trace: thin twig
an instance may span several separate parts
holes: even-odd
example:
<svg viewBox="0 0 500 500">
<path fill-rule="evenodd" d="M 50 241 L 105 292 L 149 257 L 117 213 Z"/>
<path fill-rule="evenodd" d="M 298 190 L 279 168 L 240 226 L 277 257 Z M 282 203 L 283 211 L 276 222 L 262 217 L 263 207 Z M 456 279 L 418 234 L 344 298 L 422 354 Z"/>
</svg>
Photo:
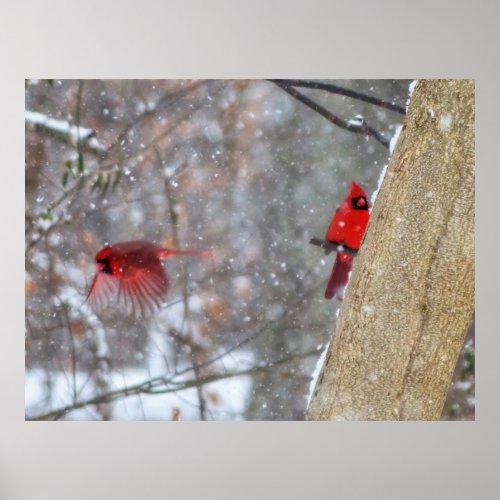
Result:
<svg viewBox="0 0 500 500">
<path fill-rule="evenodd" d="M 365 102 L 405 115 L 406 111 L 404 107 L 398 105 L 392 102 L 355 91 L 350 89 L 346 89 L 337 85 L 329 83 L 305 80 L 297 79 L 271 79 L 268 81 L 275 83 L 283 83 L 290 86 L 322 90 L 332 93 L 348 97 Z"/>
<path fill-rule="evenodd" d="M 72 187 L 64 191 L 58 198 L 47 205 L 47 211 L 52 211 L 68 199 L 71 199 L 78 194 L 88 180 L 100 172 L 110 171 L 116 167 L 116 162 L 111 162 L 107 164 L 101 164 L 96 170 L 88 171 L 81 175 Z M 45 230 L 40 230 L 32 224 L 28 227 L 26 236 L 29 241 L 26 250 L 26 255 L 42 240 L 55 229 L 59 227 L 62 218 Z M 172 133 L 189 118 L 199 108 L 192 108 L 184 116 L 177 120 L 166 130 L 153 139 L 146 149 L 156 145 L 156 142 Z M 192 91 L 204 82 L 201 81 L 183 90 L 183 92 Z M 33 239 L 29 237 L 30 233 L 36 229 L 39 234 L 37 238 Z M 128 160 L 140 154 L 144 154 L 144 150 L 133 154 L 126 160 Z M 151 110 L 141 116 L 140 121 L 147 115 L 152 115 Z M 106 152 L 106 156 L 113 149 L 114 145 L 111 145 Z M 177 95 L 169 94 L 169 98 L 178 98 L 181 94 Z M 130 128 L 136 125 L 136 121 L 131 123 Z M 160 101 L 163 105 L 166 95 Z M 152 111 L 158 111 L 157 107 Z"/>
<path fill-rule="evenodd" d="M 76 127 L 77 139 L 76 145 L 79 156 L 82 154 L 81 143 L 82 142 L 80 125 L 81 115 L 81 106 L 82 96 L 83 92 L 84 80 L 80 79 L 78 83 L 77 99 L 77 103 L 75 117 L 75 123 Z"/>
<path fill-rule="evenodd" d="M 160 111 L 161 107 L 167 104 L 170 104 L 194 91 L 206 82 L 204 80 L 200 80 L 189 85 L 173 91 L 167 91 L 158 101 L 155 106 L 145 110 L 126 125 L 107 149 L 108 153 L 121 144 L 131 130 L 147 118 L 153 116 Z"/>
<path fill-rule="evenodd" d="M 373 138 L 386 148 L 389 149 L 390 140 L 386 138 L 372 127 L 363 119 L 359 119 L 346 121 L 338 117 L 322 106 L 289 85 L 276 81 L 274 83 L 290 95 L 307 106 L 315 111 L 335 125 L 355 133 L 359 133 Z"/>
<path fill-rule="evenodd" d="M 303 358 L 320 354 L 318 348 L 304 353 L 297 354 L 283 358 L 263 366 L 255 366 L 245 370 L 209 375 L 202 378 L 189 380 L 181 382 L 176 382 L 162 376 L 153 378 L 135 385 L 111 391 L 92 398 L 69 405 L 59 409 L 48 412 L 44 414 L 32 417 L 26 417 L 27 420 L 57 420 L 70 412 L 87 406 L 105 404 L 121 398 L 128 397 L 140 394 L 162 394 L 173 393 L 197 387 L 225 379 L 247 375 L 252 375 L 264 372 L 299 358 Z M 173 387 L 168 387 L 168 385 L 176 385 Z"/>
<path fill-rule="evenodd" d="M 69 335 L 71 354 L 72 378 L 72 383 L 73 403 L 77 402 L 77 391 L 76 372 L 77 364 L 76 353 L 75 340 L 74 342 L 72 327 L 67 308 L 67 304 L 63 303 L 63 310 L 65 318 L 67 325 L 67 330 Z"/>
<path fill-rule="evenodd" d="M 197 363 L 196 359 L 197 353 L 194 340 L 189 306 L 190 292 L 188 285 L 188 276 L 184 265 L 182 277 L 182 289 L 183 305 L 184 311 L 182 325 L 186 327 L 187 336 L 191 340 L 190 351 L 190 356 L 196 381 L 200 378 L 200 371 L 197 367 Z M 171 178 L 166 175 L 164 181 L 165 195 L 167 200 L 173 239 L 175 248 L 182 248 L 180 241 L 178 226 L 178 217 L 176 211 L 177 200 L 171 185 Z M 201 385 L 196 387 L 199 404 L 200 420 L 206 420 L 206 403 Z M 161 169 L 163 163 L 161 155 L 157 148 L 153 147 L 157 157 L 158 168 Z"/>
</svg>

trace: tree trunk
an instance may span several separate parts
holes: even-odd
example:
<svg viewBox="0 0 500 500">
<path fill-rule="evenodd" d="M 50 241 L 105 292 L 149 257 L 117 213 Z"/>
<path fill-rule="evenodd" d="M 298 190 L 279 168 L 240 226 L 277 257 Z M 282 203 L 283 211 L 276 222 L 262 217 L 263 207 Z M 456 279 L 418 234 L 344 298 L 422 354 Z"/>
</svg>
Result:
<svg viewBox="0 0 500 500">
<path fill-rule="evenodd" d="M 356 258 L 346 298 L 343 303 L 333 339 L 307 415 L 310 420 L 431 420 L 440 418 L 448 390 L 474 305 L 474 82 L 469 80 L 423 80 L 418 82 L 410 103 L 405 126 L 392 157 L 380 192 L 373 210 L 363 245 Z"/>
</svg>

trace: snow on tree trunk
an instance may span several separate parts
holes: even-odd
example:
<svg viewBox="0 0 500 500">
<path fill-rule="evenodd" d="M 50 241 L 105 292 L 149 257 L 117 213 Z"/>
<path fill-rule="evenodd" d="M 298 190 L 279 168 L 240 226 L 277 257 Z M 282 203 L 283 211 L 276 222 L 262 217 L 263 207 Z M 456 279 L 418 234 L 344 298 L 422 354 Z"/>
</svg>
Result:
<svg viewBox="0 0 500 500">
<path fill-rule="evenodd" d="M 363 244 L 355 262 L 349 285 L 323 371 L 311 400 L 308 415 L 309 420 L 431 420 L 440 418 L 448 390 L 474 305 L 474 85 L 471 80 L 421 80 L 417 85 L 410 102 L 405 128 L 401 134 L 375 205 Z"/>
</svg>

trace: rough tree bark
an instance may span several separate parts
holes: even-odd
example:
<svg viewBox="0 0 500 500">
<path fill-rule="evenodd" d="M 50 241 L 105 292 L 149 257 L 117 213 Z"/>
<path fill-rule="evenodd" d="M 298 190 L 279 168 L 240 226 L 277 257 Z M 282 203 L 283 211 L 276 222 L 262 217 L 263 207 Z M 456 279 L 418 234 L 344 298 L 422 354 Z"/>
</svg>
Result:
<svg viewBox="0 0 500 500">
<path fill-rule="evenodd" d="M 308 412 L 309 420 L 431 420 L 440 418 L 451 379 L 474 307 L 474 85 L 471 80 L 424 80 L 418 82 L 409 106 L 405 127 L 400 136 L 372 214 L 363 245 L 356 259 L 346 298 L 343 303 L 332 342 Z"/>
</svg>

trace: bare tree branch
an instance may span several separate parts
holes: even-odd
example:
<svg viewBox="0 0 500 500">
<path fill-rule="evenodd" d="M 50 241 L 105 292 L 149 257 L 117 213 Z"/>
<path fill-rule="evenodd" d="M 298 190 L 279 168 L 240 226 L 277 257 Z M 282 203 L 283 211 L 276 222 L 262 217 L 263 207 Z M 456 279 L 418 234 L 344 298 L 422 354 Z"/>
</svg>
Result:
<svg viewBox="0 0 500 500">
<path fill-rule="evenodd" d="M 175 393 L 192 388 L 196 388 L 210 383 L 230 378 L 248 375 L 253 375 L 264 372 L 299 358 L 304 358 L 320 354 L 317 348 L 310 351 L 289 356 L 263 366 L 255 366 L 248 369 L 239 371 L 210 375 L 197 379 L 193 379 L 185 381 L 175 381 L 175 377 L 170 379 L 163 376 L 153 378 L 135 385 L 111 391 L 89 399 L 77 402 L 56 410 L 32 417 L 26 417 L 26 420 L 58 420 L 72 411 L 93 405 L 99 405 L 117 400 L 123 398 L 140 394 L 160 394 Z"/>
<path fill-rule="evenodd" d="M 280 83 L 296 87 L 300 87 L 326 91 L 332 93 L 345 96 L 375 105 L 401 114 L 406 116 L 406 109 L 392 102 L 348 89 L 329 83 L 305 80 L 297 79 L 270 79 L 269 81 L 277 84 Z"/>
<path fill-rule="evenodd" d="M 197 358 L 197 350 L 195 346 L 189 306 L 190 292 L 188 285 L 188 277 L 184 267 L 182 278 L 182 292 L 184 312 L 183 315 L 183 327 L 186 326 L 187 336 L 191 342 L 188 344 L 190 349 L 190 357 L 194 372 L 195 380 L 200 380 L 200 371 L 197 365 L 196 356 Z M 174 190 L 171 185 L 172 179 L 166 176 L 164 182 L 165 195 L 167 200 L 173 240 L 176 248 L 182 248 L 178 228 L 178 217 L 175 209 L 177 202 Z M 201 386 L 196 386 L 199 405 L 200 420 L 206 420 L 206 403 Z M 159 151 L 156 147 L 155 150 L 157 156 L 158 168 L 162 168 L 163 160 Z"/>
<path fill-rule="evenodd" d="M 206 83 L 203 79 L 173 92 L 166 92 L 159 100 L 154 107 L 145 110 L 137 116 L 134 120 L 127 124 L 124 128 L 118 135 L 112 144 L 107 149 L 108 153 L 120 145 L 122 141 L 126 138 L 130 130 L 134 128 L 148 118 L 154 116 L 164 106 L 170 104 L 194 91 L 202 85 Z"/>
<path fill-rule="evenodd" d="M 322 106 L 289 85 L 282 83 L 279 81 L 274 81 L 275 84 L 296 99 L 315 111 L 335 125 L 355 133 L 359 133 L 373 138 L 386 148 L 389 149 L 390 140 L 385 137 L 368 124 L 364 119 L 358 119 L 346 121 L 338 117 Z"/>
</svg>

